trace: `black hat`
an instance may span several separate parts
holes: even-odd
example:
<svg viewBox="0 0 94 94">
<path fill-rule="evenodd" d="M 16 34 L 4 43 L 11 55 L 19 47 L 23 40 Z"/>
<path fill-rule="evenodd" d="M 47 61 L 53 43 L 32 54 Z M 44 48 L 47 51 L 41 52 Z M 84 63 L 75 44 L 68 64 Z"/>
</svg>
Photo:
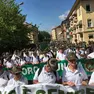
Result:
<svg viewBox="0 0 94 94">
<path fill-rule="evenodd" d="M 21 69 L 19 66 L 13 66 L 11 71 L 13 72 L 11 73 L 18 74 L 16 73 L 21 73 L 22 70 Z"/>
<path fill-rule="evenodd" d="M 58 64 L 56 59 L 55 58 L 51 58 L 48 62 L 48 64 L 54 72 L 55 71 L 58 69 Z"/>
<path fill-rule="evenodd" d="M 76 56 L 74 52 L 69 52 L 67 56 L 67 59 L 70 60 L 76 60 Z"/>
</svg>

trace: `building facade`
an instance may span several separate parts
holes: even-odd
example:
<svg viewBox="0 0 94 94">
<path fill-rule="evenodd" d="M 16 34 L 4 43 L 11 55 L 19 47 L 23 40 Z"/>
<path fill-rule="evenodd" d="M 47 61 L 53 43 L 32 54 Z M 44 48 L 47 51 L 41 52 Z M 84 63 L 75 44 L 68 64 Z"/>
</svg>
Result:
<svg viewBox="0 0 94 94">
<path fill-rule="evenodd" d="M 53 41 L 57 40 L 56 33 L 55 27 L 54 29 L 53 27 L 51 34 L 51 40 Z"/>
<path fill-rule="evenodd" d="M 88 43 L 88 41 L 94 41 L 94 0 L 76 0 L 71 10 L 70 11 L 70 12 L 67 17 L 67 20 L 69 20 L 69 25 L 70 23 L 69 30 L 71 32 L 72 38 L 72 43 L 74 43 L 79 42 L 77 43 L 81 42 L 85 42 Z"/>
<path fill-rule="evenodd" d="M 51 33 L 52 37 L 52 40 L 55 41 L 63 41 L 64 39 L 63 33 L 61 27 L 61 25 L 58 26 L 52 29 L 52 35 Z"/>
</svg>

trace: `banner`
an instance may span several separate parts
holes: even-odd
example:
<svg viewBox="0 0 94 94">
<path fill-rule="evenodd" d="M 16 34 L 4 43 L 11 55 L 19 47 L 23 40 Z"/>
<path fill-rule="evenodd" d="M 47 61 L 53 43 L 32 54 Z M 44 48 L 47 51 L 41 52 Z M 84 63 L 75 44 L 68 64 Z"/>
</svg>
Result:
<svg viewBox="0 0 94 94">
<path fill-rule="evenodd" d="M 10 86 L 9 87 L 7 86 L 4 90 L 3 88 L 3 92 L 1 88 L 0 89 L 0 94 L 94 94 L 94 87 L 87 86 L 87 87 L 78 86 L 74 87 L 65 86 L 58 84 L 35 84 L 31 85 L 17 86 L 16 87 Z"/>
<path fill-rule="evenodd" d="M 34 65 L 31 64 L 27 64 L 22 67 L 22 72 L 23 76 L 27 78 L 29 80 L 33 80 L 34 75 L 37 69 L 44 66 L 46 63 L 42 63 Z M 78 65 L 82 65 L 86 72 L 89 77 L 94 70 L 94 59 L 81 59 L 76 61 L 80 64 Z M 65 60 L 58 62 L 58 67 L 57 71 L 59 74 L 59 76 L 62 76 L 63 69 L 66 65 L 67 67 L 68 62 Z"/>
<path fill-rule="evenodd" d="M 42 67 L 47 63 L 42 63 L 34 65 L 30 64 L 27 64 L 22 67 L 22 72 L 23 76 L 27 78 L 29 80 L 33 80 L 34 75 L 37 69 Z M 66 60 L 62 60 L 64 61 L 58 62 L 58 67 L 57 71 L 59 74 L 59 76 L 62 76 L 62 74 L 64 66 L 67 66 L 68 62 Z"/>
</svg>

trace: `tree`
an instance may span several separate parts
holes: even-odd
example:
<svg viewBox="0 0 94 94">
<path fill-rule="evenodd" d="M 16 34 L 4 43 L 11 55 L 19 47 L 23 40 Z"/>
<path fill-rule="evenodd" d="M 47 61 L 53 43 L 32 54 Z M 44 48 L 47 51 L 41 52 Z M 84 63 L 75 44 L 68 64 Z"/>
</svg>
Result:
<svg viewBox="0 0 94 94">
<path fill-rule="evenodd" d="M 51 37 L 49 33 L 45 31 L 40 31 L 38 36 L 39 42 L 41 42 L 46 41 L 47 43 L 47 41 L 50 42 Z"/>
<path fill-rule="evenodd" d="M 25 46 L 29 41 L 29 39 L 27 35 L 30 31 L 30 29 L 23 25 L 25 24 L 23 24 L 25 21 L 26 15 L 22 15 L 21 12 L 20 7 L 19 9 L 19 5 L 16 4 L 14 0 L 0 0 L 0 51 L 6 50 L 6 51 L 10 49 L 12 50 L 17 49 L 19 49 Z"/>
</svg>

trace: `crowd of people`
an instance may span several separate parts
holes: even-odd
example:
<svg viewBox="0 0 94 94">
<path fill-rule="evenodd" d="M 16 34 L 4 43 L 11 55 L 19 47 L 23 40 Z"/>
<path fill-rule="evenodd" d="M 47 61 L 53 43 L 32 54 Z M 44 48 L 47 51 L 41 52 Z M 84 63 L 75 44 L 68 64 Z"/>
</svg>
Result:
<svg viewBox="0 0 94 94">
<path fill-rule="evenodd" d="M 66 86 L 70 86 L 73 87 L 79 85 L 79 86 L 82 85 L 84 86 L 89 85 L 94 86 L 94 71 L 92 74 L 89 80 L 88 77 L 84 69 L 80 63 L 77 63 L 77 59 L 88 58 L 90 59 L 92 57 L 88 57 L 88 56 L 91 52 L 88 46 L 85 50 L 85 48 L 78 46 L 75 47 L 75 49 L 69 46 L 66 47 L 63 45 L 59 47 L 58 48 L 56 51 L 53 51 L 52 49 L 44 51 L 43 52 L 38 50 L 26 50 L 18 51 L 18 50 L 11 54 L 12 53 L 7 52 L 2 54 L 2 56 L 0 58 L 0 87 L 12 86 L 22 85 L 26 85 L 30 84 L 26 78 L 22 76 L 21 71 L 22 73 L 21 66 L 22 66 L 26 64 L 36 64 L 45 63 L 45 66 L 42 68 L 38 69 L 35 73 L 32 84 L 43 83 L 55 83 L 62 84 Z M 64 68 L 63 73 L 61 79 L 59 76 L 58 72 L 56 71 L 58 68 L 58 61 L 63 61 L 61 60 L 66 60 L 68 61 L 68 65 L 65 67 Z M 5 67 L 9 70 L 4 70 L 4 68 Z M 94 52 L 94 50 L 91 51 Z"/>
</svg>

